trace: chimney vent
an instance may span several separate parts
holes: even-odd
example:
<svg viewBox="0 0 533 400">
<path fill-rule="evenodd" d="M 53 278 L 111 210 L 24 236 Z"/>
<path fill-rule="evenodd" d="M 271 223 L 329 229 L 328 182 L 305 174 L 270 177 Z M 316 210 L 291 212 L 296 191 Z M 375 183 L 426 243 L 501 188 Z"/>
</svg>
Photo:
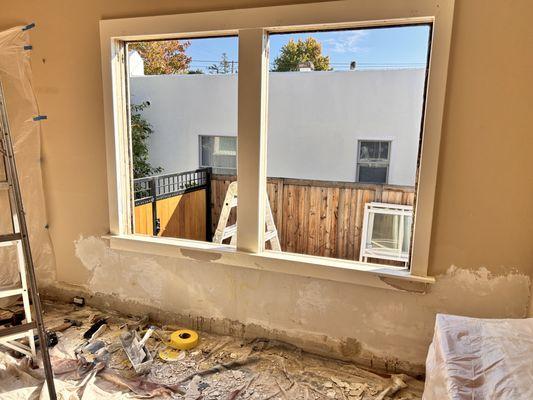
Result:
<svg viewBox="0 0 533 400">
<path fill-rule="evenodd" d="M 310 61 L 306 61 L 298 64 L 298 70 L 302 72 L 314 71 L 314 66 L 312 62 Z"/>
</svg>

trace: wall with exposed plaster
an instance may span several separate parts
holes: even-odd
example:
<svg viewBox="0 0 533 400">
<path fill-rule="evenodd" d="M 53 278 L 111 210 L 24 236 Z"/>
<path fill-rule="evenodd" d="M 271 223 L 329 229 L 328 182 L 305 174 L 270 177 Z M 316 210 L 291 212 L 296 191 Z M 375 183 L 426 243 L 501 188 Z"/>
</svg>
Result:
<svg viewBox="0 0 533 400">
<path fill-rule="evenodd" d="M 483 317 L 525 317 L 531 308 L 530 281 L 533 271 L 533 158 L 529 155 L 533 145 L 531 105 L 533 101 L 533 25 L 529 23 L 533 5 L 529 0 L 457 0 L 448 81 L 429 270 L 438 279 L 427 294 L 381 289 L 229 266 L 213 261 L 150 256 L 110 250 L 101 237 L 108 232 L 106 168 L 98 23 L 100 19 L 306 2 L 290 0 L 200 0 L 133 2 L 127 0 L 79 2 L 74 8 L 60 0 L 11 2 L 2 8 L 0 29 L 35 21 L 38 27 L 32 32 L 34 85 L 41 110 L 50 117 L 43 127 L 43 168 L 47 213 L 57 266 L 56 293 L 92 293 L 94 302 L 135 312 L 151 311 L 154 316 L 171 317 L 208 329 L 250 335 L 269 335 L 296 343 L 314 351 L 363 360 L 398 359 L 402 368 L 410 363 L 419 364 L 423 362 L 436 311 Z"/>
<path fill-rule="evenodd" d="M 420 371 L 431 336 L 436 312 L 470 315 L 489 318 L 498 317 L 520 318 L 526 316 L 530 292 L 530 277 L 515 271 L 502 275 L 493 275 L 486 267 L 473 270 L 451 266 L 426 293 L 417 293 L 400 290 L 369 288 L 329 281 L 231 266 L 189 258 L 174 258 L 111 250 L 104 239 L 94 237 L 80 238 L 75 243 L 76 254 L 88 272 L 89 278 L 83 286 L 86 291 L 107 299 L 108 304 L 115 306 L 121 301 L 135 304 L 134 309 L 152 312 L 155 308 L 174 315 L 178 322 L 198 324 L 198 317 L 202 321 L 197 327 L 224 333 L 236 333 L 243 336 L 269 336 L 292 342 L 312 351 L 355 360 L 384 367 Z"/>
</svg>

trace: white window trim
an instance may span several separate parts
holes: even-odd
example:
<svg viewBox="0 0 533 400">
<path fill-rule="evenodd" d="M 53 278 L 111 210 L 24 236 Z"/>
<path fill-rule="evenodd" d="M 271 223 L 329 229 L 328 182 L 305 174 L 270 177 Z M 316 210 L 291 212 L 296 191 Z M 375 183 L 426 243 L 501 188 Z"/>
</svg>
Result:
<svg viewBox="0 0 533 400">
<path fill-rule="evenodd" d="M 100 32 L 107 160 L 110 233 L 116 237 L 110 244 L 118 248 L 127 241 L 130 250 L 141 249 L 148 252 L 147 239 L 131 235 L 131 174 L 129 166 L 128 116 L 129 102 L 126 84 L 124 41 L 169 38 L 239 35 L 239 43 L 238 128 L 239 136 L 238 157 L 239 207 L 238 244 L 231 261 L 236 265 L 242 265 L 254 259 L 275 260 L 290 269 L 289 273 L 309 274 L 299 265 L 307 265 L 310 270 L 321 264 L 330 272 L 331 266 L 346 271 L 356 271 L 377 276 L 398 276 L 398 269 L 350 261 L 264 251 L 264 215 L 263 211 L 266 194 L 266 122 L 268 63 L 267 33 L 297 31 L 309 29 L 334 29 L 377 26 L 393 26 L 420 23 L 432 23 L 431 54 L 424 114 L 424 133 L 422 142 L 410 270 L 401 272 L 402 279 L 430 282 L 434 279 L 427 276 L 439 150 L 453 16 L 454 0 L 349 0 L 297 5 L 108 20 L 100 20 Z M 213 244 L 183 240 L 158 240 L 162 241 L 156 247 L 171 246 L 173 255 L 183 254 L 183 249 L 194 249 L 208 257 L 217 252 L 227 257 L 227 251 Z"/>
</svg>

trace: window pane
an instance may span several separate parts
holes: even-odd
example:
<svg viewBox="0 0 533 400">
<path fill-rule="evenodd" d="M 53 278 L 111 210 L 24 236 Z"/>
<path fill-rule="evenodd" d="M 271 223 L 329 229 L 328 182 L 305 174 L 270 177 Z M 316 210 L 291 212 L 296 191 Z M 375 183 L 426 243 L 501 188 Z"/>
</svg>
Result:
<svg viewBox="0 0 533 400">
<path fill-rule="evenodd" d="M 201 136 L 201 156 L 200 165 L 203 167 L 211 167 L 214 174 L 235 174 L 237 163 L 236 158 L 237 154 L 236 150 L 237 142 L 236 138 L 232 137 L 209 136 Z"/>
<path fill-rule="evenodd" d="M 404 230 L 402 247 L 402 251 L 405 253 L 409 253 L 410 248 L 411 238 L 412 227 L 413 217 L 411 216 L 404 216 Z"/>
<path fill-rule="evenodd" d="M 237 128 L 238 37 L 216 37 L 210 38 L 136 42 L 128 44 L 129 87 L 131 108 L 131 133 L 134 183 L 134 232 L 140 234 L 212 241 L 220 221 L 223 199 L 231 182 L 236 180 Z M 222 231 L 236 222 L 236 208 L 231 208 L 228 221 L 222 221 L 220 226 Z M 229 244 L 231 235 L 222 241 Z M 220 174 L 225 174 L 223 180 L 219 179 Z M 218 234 L 217 243 L 222 240 Z M 216 186 L 216 190 L 208 190 Z"/>
<path fill-rule="evenodd" d="M 387 167 L 383 167 L 375 166 L 367 165 L 369 166 L 359 165 L 359 182 L 364 183 L 387 183 Z"/>
<path fill-rule="evenodd" d="M 380 147 L 379 145 L 380 152 L 378 156 L 376 157 L 382 160 L 387 160 L 388 162 L 389 154 L 389 143 L 387 142 L 380 142 Z"/>
<path fill-rule="evenodd" d="M 224 137 L 220 137 L 219 148 L 220 152 L 225 152 L 229 155 L 233 155 L 236 156 L 236 138 Z"/>
<path fill-rule="evenodd" d="M 373 229 L 368 231 L 367 236 L 367 248 L 387 250 L 399 250 L 399 237 L 400 229 L 399 225 L 401 216 L 397 215 L 383 214 L 373 214 Z"/>
<path fill-rule="evenodd" d="M 367 29 L 278 33 L 269 35 L 270 63 L 268 100 L 267 189 L 281 251 L 353 260 L 360 260 L 363 220 L 361 212 L 369 202 L 389 204 L 413 205 L 414 198 L 427 66 L 430 27 L 425 25 Z M 399 216 L 382 215 L 376 219 L 376 237 L 363 238 L 400 253 L 410 244 L 411 227 Z M 400 256 L 394 258 L 372 257 L 366 261 L 383 264 L 405 266 Z M 265 248 L 272 249 L 276 244 L 269 241 Z"/>
<path fill-rule="evenodd" d="M 369 160 L 378 158 L 379 150 L 379 142 L 373 142 L 363 141 L 360 146 L 361 150 L 360 156 L 360 160 Z"/>
</svg>

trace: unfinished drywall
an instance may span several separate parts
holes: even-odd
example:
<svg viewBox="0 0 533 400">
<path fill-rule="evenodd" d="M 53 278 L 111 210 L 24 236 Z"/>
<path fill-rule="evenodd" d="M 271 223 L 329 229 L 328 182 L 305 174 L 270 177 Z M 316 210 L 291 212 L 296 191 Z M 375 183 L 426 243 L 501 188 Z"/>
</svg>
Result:
<svg viewBox="0 0 533 400">
<path fill-rule="evenodd" d="M 440 277 L 428 295 L 376 289 L 267 272 L 238 269 L 207 260 L 172 259 L 113 252 L 101 245 L 103 266 L 86 266 L 79 255 L 88 239 L 91 245 L 109 230 L 98 23 L 99 19 L 294 3 L 290 0 L 200 0 L 133 2 L 124 0 L 80 2 L 73 5 L 60 0 L 11 2 L 1 9 L 0 29 L 35 21 L 37 25 L 31 36 L 35 89 L 43 112 L 50 117 L 43 125 L 43 171 L 51 235 L 56 253 L 58 281 L 70 287 L 69 295 L 87 290 L 106 293 L 93 299 L 136 311 L 164 309 L 176 314 L 206 316 L 195 320 L 237 332 L 246 323 L 246 333 L 279 335 L 326 352 L 333 348 L 351 356 L 361 349 L 391 358 L 420 362 L 430 339 L 434 314 L 439 311 L 483 317 L 523 317 L 531 303 L 527 286 L 533 271 L 533 160 L 529 153 L 533 145 L 531 105 L 533 101 L 533 26 L 530 22 L 533 6 L 529 0 L 456 0 L 454 25 L 430 257 L 429 273 Z M 140 284 L 155 288 L 149 294 Z M 152 273 L 142 273 L 144 262 Z"/>
</svg>

